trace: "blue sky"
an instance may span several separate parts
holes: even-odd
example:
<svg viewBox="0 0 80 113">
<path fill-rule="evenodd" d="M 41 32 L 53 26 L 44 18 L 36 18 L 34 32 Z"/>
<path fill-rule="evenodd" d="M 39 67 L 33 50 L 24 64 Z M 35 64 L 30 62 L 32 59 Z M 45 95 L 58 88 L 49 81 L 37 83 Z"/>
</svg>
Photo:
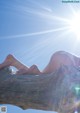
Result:
<svg viewBox="0 0 80 113">
<path fill-rule="evenodd" d="M 80 54 L 80 42 L 79 37 L 77 40 L 75 33 L 70 31 L 69 25 L 66 19 L 69 20 L 72 18 L 74 18 L 74 12 L 78 12 L 80 9 L 80 3 L 70 3 L 72 4 L 66 3 L 62 3 L 61 0 L 0 0 L 0 53 L 1 51 L 0 58 L 0 62 L 4 62 L 3 61 L 8 54 L 10 53 L 16 56 L 20 61 L 29 66 L 33 65 L 31 64 L 36 64 L 38 65 L 40 70 L 41 70 L 45 67 L 49 60 L 51 55 L 56 51 L 62 50 L 67 51 L 71 53 L 79 56 Z M 10 112 L 12 111 L 16 113 L 19 111 L 19 113 L 34 113 L 32 112 L 39 113 L 50 113 L 50 112 L 38 110 L 23 110 L 17 107 L 11 105 L 7 105 L 8 109 L 8 113 L 12 113 Z"/>
</svg>

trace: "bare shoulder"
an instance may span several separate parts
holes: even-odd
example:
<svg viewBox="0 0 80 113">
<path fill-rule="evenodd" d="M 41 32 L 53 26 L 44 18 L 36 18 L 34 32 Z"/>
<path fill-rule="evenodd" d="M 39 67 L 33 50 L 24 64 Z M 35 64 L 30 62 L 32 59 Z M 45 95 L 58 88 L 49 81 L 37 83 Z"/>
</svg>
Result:
<svg viewBox="0 0 80 113">
<path fill-rule="evenodd" d="M 65 54 L 66 54 L 66 55 L 71 53 L 64 51 L 55 51 L 57 52 L 53 53 L 53 55 L 58 55 L 61 54 L 59 55 Z"/>
<path fill-rule="evenodd" d="M 73 54 L 65 51 L 55 51 L 57 52 L 53 53 L 52 57 L 55 57 L 53 56 L 58 57 L 62 56 L 65 57 L 63 56 L 70 57 L 77 57 Z"/>
<path fill-rule="evenodd" d="M 65 51 L 55 51 L 57 52 L 53 53 L 52 57 L 55 56 L 60 56 L 58 55 L 63 56 L 74 57 L 78 58 L 78 56 L 72 53 Z"/>
</svg>

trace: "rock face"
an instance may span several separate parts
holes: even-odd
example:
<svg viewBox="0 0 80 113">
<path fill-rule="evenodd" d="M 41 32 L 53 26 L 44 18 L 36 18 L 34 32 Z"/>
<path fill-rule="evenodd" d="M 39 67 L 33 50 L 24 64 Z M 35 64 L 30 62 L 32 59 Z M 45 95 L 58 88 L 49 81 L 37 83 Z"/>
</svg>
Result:
<svg viewBox="0 0 80 113">
<path fill-rule="evenodd" d="M 52 111 L 55 111 L 59 113 L 74 113 L 75 109 L 76 110 L 80 113 L 80 71 L 78 68 L 74 67 L 61 66 L 57 71 L 56 71 L 50 74 L 40 75 L 16 75 L 11 72 L 10 68 L 5 68 L 1 70 L 0 71 L 0 104 L 10 104 L 15 105 L 22 108 L 23 109 L 29 109 L 27 108 L 36 109 Z"/>
</svg>

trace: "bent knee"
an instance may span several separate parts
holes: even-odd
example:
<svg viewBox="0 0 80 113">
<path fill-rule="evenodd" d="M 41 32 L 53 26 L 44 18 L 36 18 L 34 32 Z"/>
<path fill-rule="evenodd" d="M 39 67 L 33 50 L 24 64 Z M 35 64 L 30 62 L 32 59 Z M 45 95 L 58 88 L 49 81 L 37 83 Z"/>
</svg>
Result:
<svg viewBox="0 0 80 113">
<path fill-rule="evenodd" d="M 33 64 L 30 68 L 37 68 L 37 65 Z"/>
<path fill-rule="evenodd" d="M 12 54 L 8 54 L 7 58 L 11 58 L 14 57 Z"/>
</svg>

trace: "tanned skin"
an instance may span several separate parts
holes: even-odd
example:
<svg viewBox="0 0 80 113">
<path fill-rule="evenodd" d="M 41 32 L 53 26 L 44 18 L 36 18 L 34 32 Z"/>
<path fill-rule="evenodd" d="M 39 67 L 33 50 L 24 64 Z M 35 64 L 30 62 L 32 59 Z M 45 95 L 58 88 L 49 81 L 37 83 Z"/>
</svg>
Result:
<svg viewBox="0 0 80 113">
<path fill-rule="evenodd" d="M 63 51 L 58 51 L 54 53 L 51 57 L 49 62 L 45 68 L 41 71 L 39 70 L 37 65 L 33 65 L 30 67 L 27 66 L 22 63 L 11 54 L 8 55 L 2 64 L 0 64 L 0 69 L 10 66 L 13 66 L 17 68 L 18 70 L 16 74 L 18 75 L 25 74 L 35 74 L 33 75 L 37 74 L 42 75 L 43 74 L 47 74 L 51 73 L 56 70 L 59 69 L 60 66 L 63 65 L 72 66 L 76 66 L 76 67 L 80 66 L 80 58 L 67 52 Z"/>
</svg>

